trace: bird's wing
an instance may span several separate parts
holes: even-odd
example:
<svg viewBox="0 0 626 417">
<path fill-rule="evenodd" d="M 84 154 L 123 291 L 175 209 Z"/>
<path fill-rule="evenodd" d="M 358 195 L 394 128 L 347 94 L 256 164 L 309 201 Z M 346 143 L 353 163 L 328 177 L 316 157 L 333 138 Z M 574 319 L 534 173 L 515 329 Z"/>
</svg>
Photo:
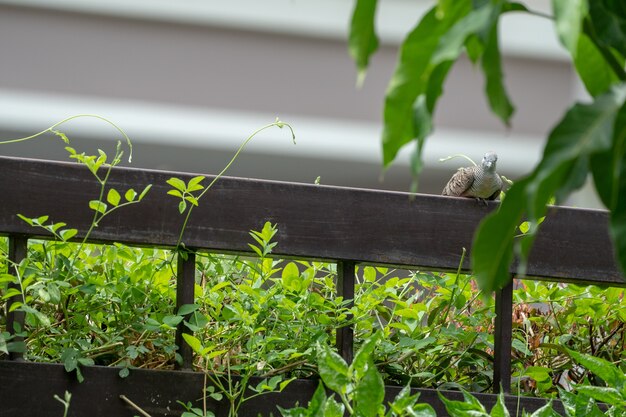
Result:
<svg viewBox="0 0 626 417">
<path fill-rule="evenodd" d="M 474 181 L 475 176 L 473 167 L 469 167 L 467 168 L 459 168 L 446 185 L 443 190 L 442 195 L 453 196 L 462 196 L 471 186 Z"/>
</svg>

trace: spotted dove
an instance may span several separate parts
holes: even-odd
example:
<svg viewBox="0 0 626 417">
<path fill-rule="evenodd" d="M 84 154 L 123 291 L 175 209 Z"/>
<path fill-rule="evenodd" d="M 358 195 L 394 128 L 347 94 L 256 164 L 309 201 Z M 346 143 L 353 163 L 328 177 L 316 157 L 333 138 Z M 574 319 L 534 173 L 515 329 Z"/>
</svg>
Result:
<svg viewBox="0 0 626 417">
<path fill-rule="evenodd" d="M 442 195 L 449 196 L 456 196 L 481 199 L 482 200 L 495 200 L 500 194 L 502 187 L 502 181 L 500 177 L 496 172 L 496 167 L 497 155 L 493 152 L 487 152 L 484 156 L 480 166 L 475 166 L 460 168 L 451 178 L 443 190 Z"/>
</svg>

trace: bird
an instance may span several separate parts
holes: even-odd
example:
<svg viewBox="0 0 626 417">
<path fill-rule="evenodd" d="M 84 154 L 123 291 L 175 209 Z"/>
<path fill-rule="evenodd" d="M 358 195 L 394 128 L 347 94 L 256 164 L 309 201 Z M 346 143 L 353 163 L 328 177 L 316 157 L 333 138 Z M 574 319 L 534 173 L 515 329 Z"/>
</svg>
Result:
<svg viewBox="0 0 626 417">
<path fill-rule="evenodd" d="M 457 171 L 450 179 L 443 190 L 442 195 L 473 198 L 480 200 L 496 200 L 499 196 L 503 185 L 502 180 L 496 172 L 497 153 L 491 151 L 485 153 L 480 166 L 460 167 Z"/>
</svg>

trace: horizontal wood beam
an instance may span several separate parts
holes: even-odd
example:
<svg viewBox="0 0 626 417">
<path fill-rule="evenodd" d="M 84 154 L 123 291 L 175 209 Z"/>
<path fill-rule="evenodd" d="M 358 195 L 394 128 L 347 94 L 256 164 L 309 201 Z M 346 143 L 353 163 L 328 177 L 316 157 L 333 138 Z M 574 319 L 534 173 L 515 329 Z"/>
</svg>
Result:
<svg viewBox="0 0 626 417">
<path fill-rule="evenodd" d="M 189 247 L 222 251 L 248 252 L 249 231 L 261 229 L 265 220 L 278 224 L 277 245 L 273 252 L 279 256 L 350 261 L 441 270 L 457 269 L 463 248 L 470 250 L 475 228 L 485 215 L 498 207 L 497 201 L 484 205 L 474 200 L 430 195 L 417 195 L 412 198 L 406 193 L 232 178 L 223 177 L 205 196 L 193 213 L 182 240 Z M 84 233 L 91 222 L 93 213 L 87 204 L 99 195 L 99 184 L 82 164 L 0 157 L 0 189 L 2 196 L 0 207 L 0 234 L 34 234 L 42 231 L 31 227 L 17 217 L 18 213 L 30 217 L 49 215 L 51 221 L 62 221 Z M 535 243 L 528 268 L 528 275 L 540 278 L 582 283 L 625 285 L 616 264 L 608 231 L 608 213 L 604 211 L 555 207 L 550 210 Z M 172 246 L 176 244 L 184 219 L 178 212 L 178 200 L 166 193 L 171 187 L 165 181 L 175 176 L 186 181 L 197 174 L 123 168 L 114 168 L 108 185 L 123 194 L 129 187 L 139 191 L 151 183 L 152 189 L 140 204 L 120 209 L 103 220 L 91 237 L 97 241 L 145 245 Z M 467 260 L 463 266 L 466 271 L 470 265 Z M 213 177 L 207 176 L 205 186 Z"/>
</svg>

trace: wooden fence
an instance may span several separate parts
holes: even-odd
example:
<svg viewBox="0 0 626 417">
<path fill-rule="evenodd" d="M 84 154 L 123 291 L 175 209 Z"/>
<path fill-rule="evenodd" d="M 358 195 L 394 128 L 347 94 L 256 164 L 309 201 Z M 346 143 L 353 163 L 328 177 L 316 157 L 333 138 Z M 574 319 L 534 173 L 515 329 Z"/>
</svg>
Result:
<svg viewBox="0 0 626 417">
<path fill-rule="evenodd" d="M 360 263 L 451 271 L 458 267 L 462 248 L 470 248 L 473 234 L 480 220 L 499 203 L 478 204 L 475 200 L 426 195 L 410 198 L 406 193 L 377 191 L 224 177 L 219 180 L 194 211 L 182 239 L 189 249 L 222 252 L 248 252 L 249 232 L 267 221 L 280 225 L 274 256 L 324 260 L 337 263 L 339 295 L 349 299 L 354 296 L 355 266 Z M 175 340 L 184 361 L 180 371 L 132 371 L 130 377 L 120 380 L 115 369 L 94 366 L 84 369 L 85 382 L 79 384 L 58 365 L 24 362 L 18 354 L 0 363 L 0 415 L 50 416 L 60 406 L 51 398 L 68 390 L 74 393 L 72 415 L 136 415 L 118 396 L 124 394 L 143 407 L 153 416 L 178 415 L 176 400 L 189 401 L 202 397 L 202 374 L 190 372 L 193 351 L 182 340 L 182 333 L 188 330 L 180 324 Z M 17 213 L 32 217 L 46 214 L 55 221 L 64 221 L 80 231 L 77 237 L 84 236 L 92 221 L 93 212 L 87 208 L 89 201 L 99 197 L 99 185 L 90 172 L 81 164 L 0 157 L 0 234 L 9 237 L 9 258 L 16 262 L 25 257 L 29 238 L 42 237 L 41 232 L 18 218 Z M 608 232 L 608 215 L 606 211 L 553 207 L 544 223 L 531 253 L 527 278 L 584 284 L 624 286 L 624 280 L 616 265 Z M 188 181 L 192 174 L 125 168 L 113 168 L 108 185 L 119 190 L 152 188 L 140 204 L 111 213 L 91 234 L 90 241 L 104 243 L 119 242 L 131 245 L 172 247 L 176 245 L 183 221 L 175 199 L 165 194 L 171 187 L 165 183 L 172 176 Z M 494 385 L 509 393 L 511 378 L 512 289 L 510 285 L 496 294 Z M 317 384 L 308 381 L 295 381 L 282 394 L 272 394 L 248 405 L 241 415 L 276 412 L 274 405 L 291 406 L 297 401 L 304 405 Z M 185 259 L 178 257 L 177 306 L 193 303 L 195 260 L 193 253 Z M 352 328 L 344 327 L 337 332 L 337 348 L 348 362 L 353 354 Z M 430 402 L 442 416 L 446 413 L 433 390 L 421 390 L 422 400 Z M 545 403 L 538 399 L 523 399 L 522 405 L 530 411 Z M 7 318 L 8 329 L 25 318 L 19 313 L 10 313 Z M 486 404 L 494 404 L 494 394 L 482 394 L 477 397 Z M 518 398 L 507 395 L 507 403 L 514 411 Z M 224 412 L 223 405 L 214 404 L 219 415 Z M 398 387 L 388 387 L 387 394 L 392 396 Z M 452 399 L 459 393 L 446 392 Z"/>
</svg>

